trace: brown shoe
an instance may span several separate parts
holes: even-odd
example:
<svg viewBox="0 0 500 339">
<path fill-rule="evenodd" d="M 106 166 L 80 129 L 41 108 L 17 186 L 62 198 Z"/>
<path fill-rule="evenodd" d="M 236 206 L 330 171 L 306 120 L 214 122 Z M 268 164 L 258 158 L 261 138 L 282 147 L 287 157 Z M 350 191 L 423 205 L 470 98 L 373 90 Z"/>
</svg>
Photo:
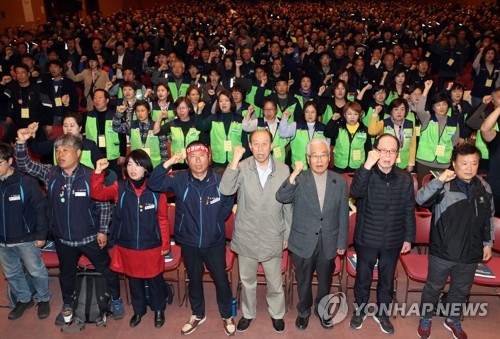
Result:
<svg viewBox="0 0 500 339">
<path fill-rule="evenodd" d="M 199 325 L 206 321 L 206 317 L 205 315 L 201 317 L 194 315 L 192 315 L 187 323 L 183 326 L 181 330 L 181 334 L 186 335 L 188 335 L 194 332 L 198 326 Z"/>
<path fill-rule="evenodd" d="M 223 319 L 224 330 L 227 336 L 232 336 L 235 334 L 236 330 L 236 325 L 233 318 L 231 317 L 232 318 Z"/>
</svg>

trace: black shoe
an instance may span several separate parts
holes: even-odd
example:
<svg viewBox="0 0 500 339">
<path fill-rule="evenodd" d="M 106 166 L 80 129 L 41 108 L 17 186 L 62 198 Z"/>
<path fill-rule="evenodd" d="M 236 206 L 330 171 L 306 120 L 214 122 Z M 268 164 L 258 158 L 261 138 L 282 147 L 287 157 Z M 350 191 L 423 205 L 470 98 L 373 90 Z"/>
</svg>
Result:
<svg viewBox="0 0 500 339">
<path fill-rule="evenodd" d="M 362 328 L 362 324 L 364 320 L 365 320 L 367 316 L 365 315 L 360 315 L 354 314 L 351 319 L 350 322 L 350 327 L 357 330 Z"/>
<path fill-rule="evenodd" d="M 38 318 L 41 319 L 45 319 L 49 317 L 50 315 L 50 308 L 49 301 L 45 301 L 47 302 L 38 302 L 37 307 L 38 305 L 38 312 L 37 310 Z"/>
<path fill-rule="evenodd" d="M 388 316 L 379 316 L 375 315 L 374 318 L 375 321 L 379 324 L 382 331 L 383 332 L 389 334 L 393 334 L 394 332 L 394 328 L 391 322 L 390 321 Z"/>
<path fill-rule="evenodd" d="M 25 303 L 21 302 L 18 301 L 15 306 L 13 310 L 9 313 L 8 318 L 11 320 L 15 320 L 19 318 L 24 314 L 25 310 L 26 310 L 34 306 L 34 302 L 32 298 L 30 301 Z"/>
<path fill-rule="evenodd" d="M 244 317 L 242 317 L 238 322 L 237 327 L 237 331 L 239 332 L 243 332 L 247 330 L 251 323 L 252 319 L 248 319 Z"/>
<path fill-rule="evenodd" d="M 140 324 L 142 317 L 142 315 L 134 314 L 130 320 L 129 325 L 133 328 Z"/>
<path fill-rule="evenodd" d="M 334 324 L 331 318 L 329 319 L 325 319 L 319 315 L 319 314 L 316 308 L 314 308 L 314 314 L 319 318 L 321 326 L 326 329 L 332 329 L 334 326 Z"/>
<path fill-rule="evenodd" d="M 164 325 L 165 321 L 165 318 L 164 311 L 160 310 L 154 312 L 154 324 L 156 328 L 160 328 Z"/>
<path fill-rule="evenodd" d="M 167 288 L 170 293 L 167 293 L 167 300 L 166 300 L 169 305 L 173 303 L 173 299 L 174 299 L 175 292 L 174 288 L 172 284 L 167 284 Z"/>
<path fill-rule="evenodd" d="M 275 319 L 271 318 L 272 322 L 274 328 L 277 333 L 282 333 L 285 329 L 285 323 L 283 319 Z"/>
<path fill-rule="evenodd" d="M 297 316 L 295 323 L 296 327 L 300 329 L 304 330 L 307 328 L 308 324 L 309 316 L 305 317 L 303 317 Z"/>
</svg>

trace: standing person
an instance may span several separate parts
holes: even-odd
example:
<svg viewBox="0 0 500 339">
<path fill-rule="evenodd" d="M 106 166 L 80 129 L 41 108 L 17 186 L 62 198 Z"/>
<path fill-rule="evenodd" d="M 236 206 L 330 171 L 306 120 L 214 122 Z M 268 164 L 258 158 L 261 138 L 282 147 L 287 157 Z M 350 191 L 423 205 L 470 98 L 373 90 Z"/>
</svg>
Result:
<svg viewBox="0 0 500 339">
<path fill-rule="evenodd" d="M 365 164 L 357 170 L 352 182 L 350 191 L 351 195 L 357 199 L 356 205 L 357 209 L 356 226 L 354 236 L 355 247 L 357 255 L 356 278 L 354 287 L 355 311 L 350 321 L 350 327 L 354 329 L 360 329 L 366 317 L 366 307 L 369 299 L 374 267 L 378 259 L 378 266 L 379 278 L 377 288 L 377 299 L 378 311 L 374 318 L 384 333 L 394 333 L 394 328 L 389 319 L 388 313 L 394 292 L 394 276 L 399 254 L 408 252 L 415 237 L 415 224 L 413 179 L 408 172 L 396 166 L 396 161 L 400 147 L 398 138 L 390 134 L 383 134 L 374 142 L 374 148 L 368 154 Z"/>
<path fill-rule="evenodd" d="M 0 188 L 3 198 L 3 203 L 0 210 L 1 215 L 0 228 L 0 261 L 4 275 L 8 282 L 9 289 L 15 297 L 15 306 L 8 316 L 11 321 L 20 318 L 28 308 L 34 307 L 34 303 L 24 270 L 26 268 L 37 294 L 38 319 L 46 319 L 50 314 L 50 307 L 49 302 L 51 295 L 48 284 L 48 274 L 41 257 L 40 248 L 45 245 L 48 228 L 48 221 L 45 214 L 46 202 L 41 192 L 38 182 L 34 179 L 21 173 L 13 167 L 13 150 L 11 146 L 6 144 L 0 144 Z"/>
<path fill-rule="evenodd" d="M 154 314 L 154 324 L 156 328 L 161 328 L 165 321 L 164 313 L 166 306 L 166 298 L 170 304 L 173 298 L 173 290 L 170 284 L 168 289 L 163 278 L 164 266 L 164 255 L 170 251 L 170 240 L 167 199 L 164 194 L 155 193 L 147 188 L 147 180 L 153 169 L 151 158 L 145 151 L 138 149 L 130 152 L 126 157 L 124 174 L 126 178 L 108 187 L 104 187 L 105 178 L 104 171 L 110 163 L 105 159 L 100 159 L 91 179 L 91 198 L 101 201 L 108 201 L 112 200 L 116 203 L 113 215 L 113 223 L 112 238 L 115 244 L 110 267 L 113 271 L 126 274 L 128 278 L 134 313 L 129 323 L 130 327 L 136 327 L 141 321 L 147 310 L 146 286 L 148 286 L 150 306 Z"/>
<path fill-rule="evenodd" d="M 296 161 L 293 173 L 284 182 L 276 194 L 276 199 L 282 203 L 293 205 L 293 220 L 288 243 L 288 247 L 292 253 L 292 259 L 295 265 L 299 301 L 297 305 L 298 314 L 295 324 L 298 329 L 306 329 L 313 304 L 312 287 L 313 273 L 317 272 L 318 288 L 314 303 L 314 314 L 318 316 L 322 327 L 330 330 L 334 325 L 333 321 L 319 316 L 318 306 L 322 298 L 329 294 L 332 281 L 332 275 L 335 270 L 335 255 L 343 255 L 347 247 L 349 216 L 346 180 L 339 174 L 328 170 L 330 148 L 326 139 L 320 138 L 312 138 L 306 145 L 307 158 L 310 168 L 301 174 L 304 164 L 300 161 Z"/>
<path fill-rule="evenodd" d="M 282 204 L 276 200 L 276 192 L 289 174 L 288 166 L 276 160 L 270 155 L 273 148 L 272 133 L 267 130 L 258 130 L 250 133 L 249 147 L 254 155 L 240 162 L 246 150 L 240 146 L 235 147 L 233 159 L 222 177 L 220 190 L 223 195 L 231 195 L 237 193 L 237 203 L 238 207 L 235 220 L 235 227 L 231 243 L 232 250 L 238 253 L 238 262 L 240 277 L 242 284 L 242 303 L 243 317 L 239 320 L 237 328 L 239 332 L 245 331 L 256 316 L 257 272 L 259 262 L 263 266 L 266 278 L 268 311 L 275 331 L 281 333 L 286 328 L 283 319 L 286 310 L 285 295 L 282 284 L 282 251 L 287 248 L 287 241 L 290 230 L 292 213 L 291 206 Z"/>
<path fill-rule="evenodd" d="M 453 170 L 447 169 L 441 175 L 419 190 L 416 199 L 417 203 L 427 208 L 432 208 L 433 215 L 431 229 L 427 280 L 422 292 L 421 301 L 422 317 L 417 331 L 420 338 L 430 338 L 431 332 L 431 320 L 442 289 L 449 278 L 450 284 L 446 299 L 446 303 L 450 305 L 444 323 L 444 327 L 452 332 L 454 338 L 464 339 L 468 338 L 460 323 L 461 307 L 466 301 L 474 278 L 478 262 L 487 261 L 493 256 L 491 247 L 495 236 L 494 213 L 494 206 L 491 188 L 486 181 L 477 175 L 480 157 L 480 149 L 468 144 L 456 147 L 453 152 L 452 159 Z"/>
<path fill-rule="evenodd" d="M 186 147 L 186 159 L 189 169 L 177 171 L 170 175 L 166 175 L 172 166 L 184 159 L 182 153 L 176 153 L 168 160 L 153 170 L 148 182 L 149 188 L 154 191 L 175 193 L 176 216 L 175 221 L 175 240 L 182 245 L 181 252 L 189 280 L 189 299 L 192 311 L 191 317 L 181 330 L 181 334 L 185 335 L 192 334 L 200 324 L 206 321 L 203 287 L 203 277 L 205 266 L 211 274 L 215 284 L 218 308 L 223 321 L 224 330 L 227 335 L 233 335 L 236 331 L 236 326 L 232 317 L 232 293 L 227 274 L 225 270 L 226 264 L 225 258 L 226 254 L 225 219 L 230 214 L 233 203 L 233 198 L 222 195 L 219 190 L 221 175 L 215 172 L 209 166 L 211 157 L 207 146 L 199 141 L 193 141 Z"/>
<path fill-rule="evenodd" d="M 60 264 L 60 283 L 63 303 L 62 312 L 58 314 L 55 323 L 59 326 L 64 325 L 63 311 L 71 310 L 73 303 L 78 260 L 82 254 L 88 258 L 100 274 L 106 279 L 108 286 L 108 291 L 112 298 L 111 302 L 113 315 L 116 320 L 124 317 L 124 309 L 120 294 L 119 276 L 109 268 L 110 258 L 106 247 L 109 221 L 110 221 L 110 202 L 97 202 L 91 199 L 89 190 L 92 171 L 78 161 L 82 150 L 82 142 L 80 138 L 70 134 L 66 134 L 57 139 L 55 143 L 57 166 L 39 164 L 30 159 L 26 147 L 26 142 L 33 133 L 29 128 L 18 130 L 18 137 L 15 149 L 15 160 L 20 170 L 42 180 L 47 188 L 47 195 L 50 208 L 49 212 L 52 218 L 51 232 L 54 238 L 56 250 Z"/>
</svg>

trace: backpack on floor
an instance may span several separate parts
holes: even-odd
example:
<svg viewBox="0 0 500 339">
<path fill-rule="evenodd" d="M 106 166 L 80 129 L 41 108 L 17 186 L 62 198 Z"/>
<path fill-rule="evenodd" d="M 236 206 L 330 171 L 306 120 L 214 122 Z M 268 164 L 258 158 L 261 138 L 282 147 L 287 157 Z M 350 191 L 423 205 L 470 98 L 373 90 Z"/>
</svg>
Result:
<svg viewBox="0 0 500 339">
<path fill-rule="evenodd" d="M 61 331 L 69 333 L 82 331 L 86 323 L 94 323 L 98 326 L 106 326 L 107 317 L 111 314 L 110 309 L 110 302 L 111 298 L 107 291 L 107 283 L 105 279 L 100 273 L 93 271 L 80 271 L 76 276 L 73 310 L 73 320 L 71 324 L 67 324 L 62 327 Z"/>
</svg>

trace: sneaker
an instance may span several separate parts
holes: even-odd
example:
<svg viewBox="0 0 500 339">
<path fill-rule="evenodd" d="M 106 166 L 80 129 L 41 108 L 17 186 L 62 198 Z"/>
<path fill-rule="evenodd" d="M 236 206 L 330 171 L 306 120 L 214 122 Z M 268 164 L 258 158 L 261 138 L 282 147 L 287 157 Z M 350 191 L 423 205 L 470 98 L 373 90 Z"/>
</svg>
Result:
<svg viewBox="0 0 500 339">
<path fill-rule="evenodd" d="M 9 313 L 8 318 L 8 319 L 13 320 L 15 320 L 19 318 L 24 314 L 25 310 L 26 310 L 34 306 L 34 302 L 32 298 L 30 301 L 25 303 L 18 301 L 15 306 L 13 310 Z"/>
<path fill-rule="evenodd" d="M 362 328 L 362 324 L 364 320 L 365 320 L 367 316 L 365 315 L 360 315 L 354 314 L 351 319 L 350 322 L 350 327 L 357 330 Z"/>
<path fill-rule="evenodd" d="M 419 324 L 417 331 L 417 333 L 421 339 L 428 339 L 430 338 L 431 330 L 431 319 L 429 318 L 421 318 Z"/>
<path fill-rule="evenodd" d="M 49 317 L 50 313 L 50 308 L 49 301 L 44 301 L 46 302 L 38 302 L 37 306 L 38 306 L 37 314 L 39 319 L 45 319 Z"/>
<path fill-rule="evenodd" d="M 459 321 L 453 321 L 448 319 L 447 318 L 443 324 L 445 328 L 452 332 L 454 338 L 457 339 L 467 339 L 467 335 L 463 330 Z"/>
<path fill-rule="evenodd" d="M 284 332 L 285 328 L 285 323 L 283 319 L 277 319 L 271 318 L 274 330 L 278 333 L 280 333 Z"/>
<path fill-rule="evenodd" d="M 232 318 L 222 319 L 225 333 L 229 336 L 233 336 L 235 334 L 236 330 L 236 325 L 233 318 L 231 317 Z"/>
<path fill-rule="evenodd" d="M 68 304 L 63 304 L 62 310 L 61 311 L 57 316 L 55 321 L 55 325 L 57 326 L 61 326 L 65 325 L 65 323 L 63 315 L 64 310 L 73 308 L 72 307 L 72 306 Z"/>
<path fill-rule="evenodd" d="M 389 334 L 393 334 L 394 332 L 394 328 L 391 322 L 390 321 L 388 316 L 379 316 L 375 315 L 374 318 L 375 321 L 379 324 L 382 331 L 383 332 Z"/>
<path fill-rule="evenodd" d="M 238 321 L 237 327 L 237 331 L 239 332 L 243 332 L 247 330 L 250 325 L 250 324 L 253 319 L 250 319 L 243 317 Z"/>
<path fill-rule="evenodd" d="M 195 331 L 197 327 L 201 324 L 206 321 L 206 317 L 205 315 L 201 317 L 194 315 L 192 315 L 187 323 L 183 326 L 181 330 L 181 334 L 186 335 L 188 335 Z"/>
<path fill-rule="evenodd" d="M 114 319 L 118 320 L 123 318 L 125 314 L 123 303 L 121 298 L 117 298 L 119 299 L 112 300 L 111 304 L 112 308 L 112 312 Z"/>
</svg>

